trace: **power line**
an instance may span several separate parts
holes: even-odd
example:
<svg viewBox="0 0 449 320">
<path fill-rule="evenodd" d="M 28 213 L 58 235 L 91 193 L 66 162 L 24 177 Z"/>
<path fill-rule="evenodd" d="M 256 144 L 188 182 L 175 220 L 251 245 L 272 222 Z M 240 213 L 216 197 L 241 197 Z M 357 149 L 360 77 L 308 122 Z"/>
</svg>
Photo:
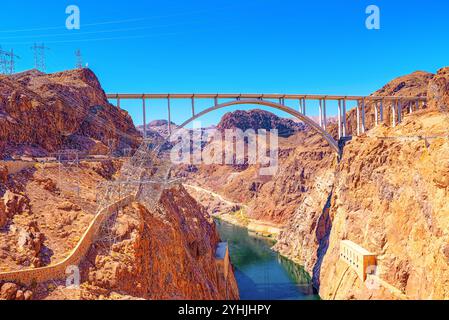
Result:
<svg viewBox="0 0 449 320">
<path fill-rule="evenodd" d="M 216 12 L 228 9 L 237 8 L 241 8 L 241 5 L 230 5 L 211 9 L 203 9 L 191 11 L 184 11 L 167 14 L 162 15 L 158 15 L 147 17 L 134 18 L 118 20 L 114 20 L 104 21 L 89 23 L 83 23 L 83 27 L 90 27 L 107 25 L 116 24 L 120 24 L 134 22 L 148 21 L 152 20 L 192 15 L 205 13 Z M 52 27 L 34 27 L 26 29 L 18 29 L 4 30 L 0 30 L 0 34 L 3 33 L 11 33 L 30 32 L 37 31 L 54 30 L 63 29 L 66 27 L 58 26 L 54 26 Z"/>
<path fill-rule="evenodd" d="M 40 71 L 45 72 L 46 70 L 46 66 L 45 51 L 49 49 L 50 48 L 45 47 L 43 43 L 39 45 L 35 43 L 33 47 L 31 48 L 34 52 L 34 56 L 35 68 Z"/>
<path fill-rule="evenodd" d="M 1 46 L 0 48 L 0 73 L 10 75 L 15 73 L 15 58 L 20 59 L 20 57 L 14 54 L 14 50 L 8 51 L 2 50 Z"/>
<path fill-rule="evenodd" d="M 78 69 L 82 69 L 83 67 L 83 63 L 82 54 L 80 49 L 78 49 L 75 51 L 76 61 L 76 68 Z"/>
</svg>

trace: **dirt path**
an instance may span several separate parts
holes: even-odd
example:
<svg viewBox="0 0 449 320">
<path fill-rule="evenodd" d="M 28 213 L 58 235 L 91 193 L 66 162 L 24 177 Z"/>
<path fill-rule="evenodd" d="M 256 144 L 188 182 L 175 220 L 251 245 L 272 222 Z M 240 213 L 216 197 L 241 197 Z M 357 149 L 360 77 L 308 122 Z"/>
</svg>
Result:
<svg viewBox="0 0 449 320">
<path fill-rule="evenodd" d="M 241 203 L 234 202 L 226 199 L 221 195 L 205 188 L 188 184 L 184 184 L 184 185 L 187 189 L 191 188 L 190 189 L 196 190 L 194 191 L 205 193 L 219 199 L 221 201 L 228 205 L 233 206 L 237 205 L 246 209 L 248 209 L 248 206 Z"/>
</svg>

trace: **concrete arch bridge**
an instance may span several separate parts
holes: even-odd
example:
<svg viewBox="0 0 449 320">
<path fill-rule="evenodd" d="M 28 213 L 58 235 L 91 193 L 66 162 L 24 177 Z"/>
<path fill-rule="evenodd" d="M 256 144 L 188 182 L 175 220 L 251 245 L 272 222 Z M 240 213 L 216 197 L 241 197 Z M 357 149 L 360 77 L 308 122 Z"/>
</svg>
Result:
<svg viewBox="0 0 449 320">
<path fill-rule="evenodd" d="M 387 119 L 392 121 L 391 125 L 395 126 L 402 121 L 403 112 L 405 107 L 410 113 L 420 109 L 426 102 L 426 98 L 420 97 L 400 97 L 352 96 L 320 95 L 274 94 L 201 94 L 107 94 L 108 99 L 117 101 L 116 105 L 120 109 L 122 100 L 142 100 L 142 110 L 143 128 L 147 127 L 147 109 L 151 104 L 151 100 L 166 100 L 169 128 L 171 134 L 172 112 L 171 101 L 176 100 L 184 100 L 189 101 L 191 115 L 178 127 L 183 128 L 195 120 L 213 111 L 239 105 L 258 105 L 280 110 L 294 117 L 308 125 L 322 136 L 336 153 L 340 154 L 339 142 L 328 132 L 328 102 L 333 101 L 338 103 L 337 119 L 339 139 L 362 134 L 366 131 L 366 104 L 373 104 L 375 108 L 375 125 L 386 121 L 383 111 L 387 108 L 391 108 L 392 119 Z M 352 133 L 348 131 L 347 108 L 348 101 L 356 104 L 357 133 Z M 198 100 L 209 100 L 213 102 L 211 107 L 198 112 L 195 105 Z M 318 101 L 318 122 L 310 116 L 311 107 L 309 108 L 311 101 Z M 298 106 L 297 110 L 285 103 L 289 100 L 296 101 Z M 144 130 L 144 138 L 146 138 L 146 130 Z"/>
</svg>

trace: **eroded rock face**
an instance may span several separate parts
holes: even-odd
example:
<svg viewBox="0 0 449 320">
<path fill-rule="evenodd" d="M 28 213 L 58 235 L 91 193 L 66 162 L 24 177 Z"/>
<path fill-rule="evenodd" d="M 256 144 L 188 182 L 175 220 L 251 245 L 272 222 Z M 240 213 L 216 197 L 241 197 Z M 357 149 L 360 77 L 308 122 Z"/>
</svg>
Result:
<svg viewBox="0 0 449 320">
<path fill-rule="evenodd" d="M 150 299 L 235 299 L 239 297 L 236 283 L 232 271 L 229 276 L 227 286 L 215 263 L 215 252 L 219 239 L 213 222 L 195 200 L 189 196 L 183 187 L 175 187 L 163 193 L 159 208 L 149 211 L 143 206 L 137 203 L 120 215 L 115 227 L 115 236 L 120 240 L 111 248 L 113 255 L 99 247 L 91 252 L 89 259 L 93 264 L 88 270 L 88 283 L 83 294 L 86 299 L 98 298 L 99 295 L 112 298 L 114 292 L 121 292 L 132 297 Z"/>
<path fill-rule="evenodd" d="M 449 112 L 449 67 L 446 67 L 439 70 L 430 82 L 428 88 L 427 95 L 430 100 L 429 107 L 436 110 L 443 112 Z"/>
<path fill-rule="evenodd" d="M 319 284 L 320 272 L 322 257 L 326 252 L 328 243 L 327 241 L 331 227 L 331 223 L 329 215 L 329 210 L 330 196 L 336 179 L 334 168 L 328 168 L 320 172 L 316 177 L 314 183 L 310 185 L 308 192 L 289 221 L 288 220 L 286 230 L 281 233 L 278 242 L 273 249 L 304 266 L 307 272 L 312 275 L 314 286 L 318 288 Z"/>
<path fill-rule="evenodd" d="M 349 274 L 343 275 L 347 266 L 339 260 L 340 240 L 348 239 L 378 255 L 378 268 L 381 279 L 404 293 L 411 299 L 449 299 L 449 261 L 445 254 L 449 238 L 449 227 L 448 186 L 447 182 L 449 153 L 449 143 L 446 138 L 407 140 L 400 137 L 417 135 L 430 136 L 446 131 L 445 116 L 437 112 L 426 113 L 408 117 L 402 125 L 395 129 L 378 128 L 367 137 L 356 139 L 347 146 L 339 170 L 330 212 L 332 223 L 328 250 L 321 269 L 321 282 L 320 293 L 324 299 L 386 299 L 398 297 L 383 287 L 371 291 L 351 270 Z M 396 139 L 382 139 L 381 136 L 396 137 Z"/>
<path fill-rule="evenodd" d="M 108 148 L 110 141 L 114 142 L 112 146 L 113 150 L 138 146 L 139 135 L 128 113 L 109 104 L 98 80 L 92 71 L 88 69 L 79 69 L 47 75 L 33 71 L 26 72 L 10 76 L 0 76 L 0 147 L 0 155 L 23 155 L 44 156 L 50 152 L 70 148 L 90 152 L 104 154 Z"/>
</svg>

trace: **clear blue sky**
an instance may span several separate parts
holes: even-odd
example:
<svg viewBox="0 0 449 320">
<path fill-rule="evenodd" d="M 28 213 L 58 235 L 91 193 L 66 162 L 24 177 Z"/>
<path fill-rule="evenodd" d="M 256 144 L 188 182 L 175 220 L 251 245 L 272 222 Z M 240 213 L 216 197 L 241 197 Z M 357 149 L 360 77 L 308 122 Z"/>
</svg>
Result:
<svg viewBox="0 0 449 320">
<path fill-rule="evenodd" d="M 75 64 L 74 50 L 81 49 L 85 60 L 98 76 L 106 92 L 185 92 L 312 93 L 356 95 L 369 94 L 397 76 L 420 70 L 435 72 L 438 68 L 449 65 L 449 27 L 447 23 L 449 0 L 321 0 L 313 1 L 291 0 L 240 0 L 160 1 L 146 0 L 108 1 L 102 0 L 94 1 L 80 0 L 66 1 L 3 1 L 0 13 L 0 45 L 5 49 L 13 48 L 21 58 L 17 64 L 17 71 L 33 68 L 33 57 L 30 47 L 35 42 L 43 42 L 51 49 L 47 56 L 48 71 L 52 72 L 73 68 Z M 65 8 L 70 4 L 77 4 L 81 11 L 81 31 L 65 30 Z M 365 25 L 365 8 L 372 3 L 381 8 L 381 30 L 366 30 Z M 151 113 L 151 119 L 165 117 L 164 101 L 156 101 Z M 174 105 L 174 121 L 179 122 L 185 115 L 180 102 Z M 140 113 L 133 103 L 127 107 L 137 123 L 141 121 Z M 226 111 L 221 111 L 204 118 L 205 126 L 214 122 Z M 203 107 L 211 106 L 205 102 Z"/>
</svg>

